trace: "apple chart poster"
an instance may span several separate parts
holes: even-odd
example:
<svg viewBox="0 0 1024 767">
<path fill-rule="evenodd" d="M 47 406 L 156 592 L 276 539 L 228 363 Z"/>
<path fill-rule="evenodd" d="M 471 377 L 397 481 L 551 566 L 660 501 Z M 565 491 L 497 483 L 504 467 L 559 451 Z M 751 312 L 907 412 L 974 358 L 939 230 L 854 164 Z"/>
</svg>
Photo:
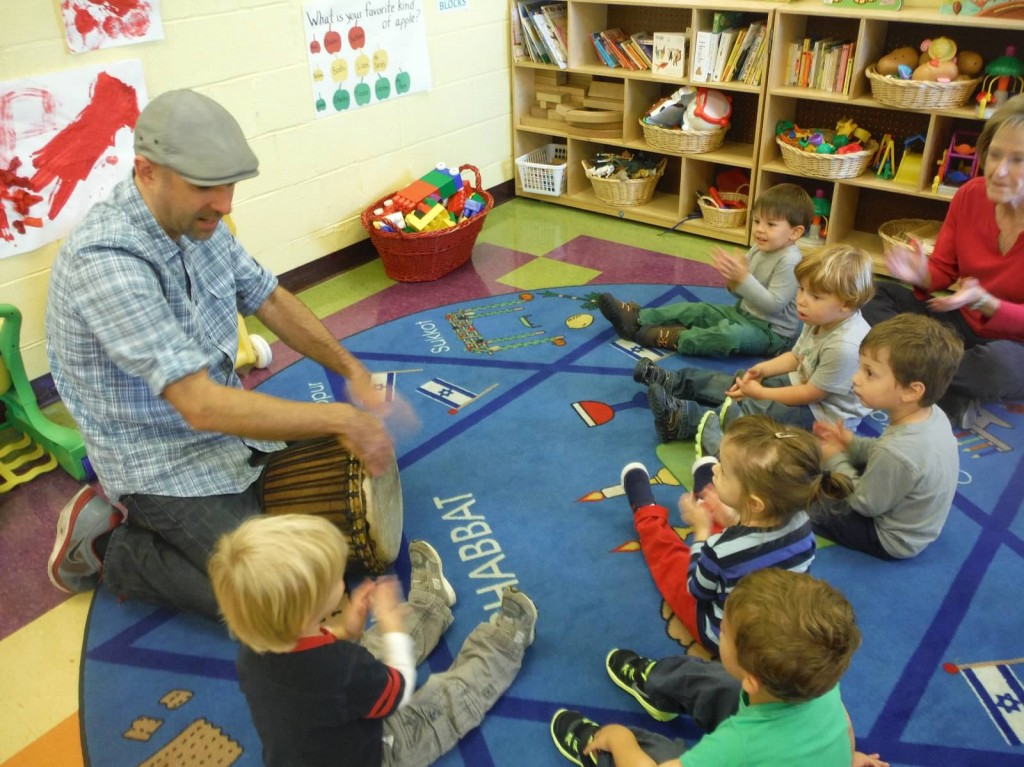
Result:
<svg viewBox="0 0 1024 767">
<path fill-rule="evenodd" d="M 304 25 L 314 108 L 317 117 L 326 117 L 429 89 L 431 84 L 427 41 L 422 0 L 323 0 L 303 5 Z"/>
</svg>

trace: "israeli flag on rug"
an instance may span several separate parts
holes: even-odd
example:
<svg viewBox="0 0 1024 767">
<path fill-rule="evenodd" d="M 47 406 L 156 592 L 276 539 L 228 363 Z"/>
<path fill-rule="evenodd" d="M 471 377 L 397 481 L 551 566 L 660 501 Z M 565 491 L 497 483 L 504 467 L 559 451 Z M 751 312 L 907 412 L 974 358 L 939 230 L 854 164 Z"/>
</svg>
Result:
<svg viewBox="0 0 1024 767">
<path fill-rule="evenodd" d="M 393 370 L 389 372 L 375 372 L 371 374 L 371 382 L 375 390 L 384 392 L 384 402 L 393 402 L 395 397 L 395 391 L 397 375 Z"/>
<path fill-rule="evenodd" d="M 973 690 L 986 711 L 1009 745 L 1018 746 L 1024 742 L 1024 688 L 1009 666 L 1004 664 L 996 664 L 989 666 L 961 668 L 961 673 Z"/>
<path fill-rule="evenodd" d="M 668 351 L 647 348 L 639 345 L 632 341 L 620 338 L 611 343 L 612 345 L 635 360 L 639 360 L 645 358 L 653 361 L 657 361 L 662 359 L 669 355 Z"/>
<path fill-rule="evenodd" d="M 430 398 L 453 409 L 458 409 L 476 397 L 475 393 L 439 378 L 435 378 L 418 387 L 417 391 Z"/>
</svg>

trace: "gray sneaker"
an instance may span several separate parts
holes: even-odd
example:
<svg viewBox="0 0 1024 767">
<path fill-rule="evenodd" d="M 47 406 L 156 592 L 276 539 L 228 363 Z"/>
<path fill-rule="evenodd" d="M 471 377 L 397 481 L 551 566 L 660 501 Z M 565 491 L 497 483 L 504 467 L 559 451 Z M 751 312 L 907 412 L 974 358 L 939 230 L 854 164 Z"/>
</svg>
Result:
<svg viewBox="0 0 1024 767">
<path fill-rule="evenodd" d="M 449 607 L 454 606 L 457 600 L 457 596 L 449 581 L 444 577 L 442 561 L 437 551 L 428 542 L 421 540 L 414 540 L 409 545 L 409 554 L 411 562 L 411 588 L 416 588 L 441 597 Z"/>
<path fill-rule="evenodd" d="M 490 622 L 511 635 L 516 643 L 528 646 L 532 644 L 535 638 L 535 624 L 538 617 L 538 612 L 535 604 L 525 593 L 514 587 L 508 587 L 503 591 L 500 609 L 491 615 Z"/>
<path fill-rule="evenodd" d="M 719 455 L 723 436 L 722 425 L 722 416 L 729 405 L 725 404 L 720 412 L 710 411 L 704 414 L 698 426 L 695 439 L 695 454 L 698 461 L 708 457 L 715 457 Z M 732 401 L 727 399 L 727 403 Z"/>
<path fill-rule="evenodd" d="M 55 542 L 48 563 L 48 576 L 55 587 L 67 593 L 75 593 L 87 591 L 98 586 L 102 562 L 93 547 L 98 538 L 114 529 L 122 520 L 122 515 L 104 499 L 96 495 L 92 488 L 86 484 L 64 507 L 58 518 Z"/>
</svg>

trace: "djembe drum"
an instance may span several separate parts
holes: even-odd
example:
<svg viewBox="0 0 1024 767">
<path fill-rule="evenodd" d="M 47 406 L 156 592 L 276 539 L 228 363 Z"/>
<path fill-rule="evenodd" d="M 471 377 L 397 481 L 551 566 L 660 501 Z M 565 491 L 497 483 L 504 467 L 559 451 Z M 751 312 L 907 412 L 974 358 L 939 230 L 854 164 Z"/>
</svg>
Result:
<svg viewBox="0 0 1024 767">
<path fill-rule="evenodd" d="M 383 475 L 373 477 L 366 473 L 360 460 L 349 452 L 333 437 L 299 442 L 269 456 L 262 478 L 262 494 L 265 514 L 299 513 L 319 515 L 337 525 L 348 539 L 350 548 L 347 572 L 381 574 L 395 561 L 399 553 L 403 524 L 402 496 L 397 464 L 393 463 Z"/>
</svg>

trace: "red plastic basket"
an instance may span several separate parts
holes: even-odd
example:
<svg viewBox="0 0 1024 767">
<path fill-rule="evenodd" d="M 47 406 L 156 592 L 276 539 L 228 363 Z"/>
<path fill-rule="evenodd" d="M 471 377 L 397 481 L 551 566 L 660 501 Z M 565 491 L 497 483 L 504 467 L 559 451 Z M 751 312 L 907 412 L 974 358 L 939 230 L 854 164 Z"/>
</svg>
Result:
<svg viewBox="0 0 1024 767">
<path fill-rule="evenodd" d="M 493 197 L 481 188 L 481 173 L 475 166 L 466 164 L 459 167 L 460 173 L 470 169 L 475 175 L 473 191 L 485 199 L 484 210 L 451 228 L 433 231 L 410 233 L 399 231 L 384 231 L 372 225 L 375 220 L 388 223 L 384 217 L 372 215 L 375 209 L 381 208 L 386 197 L 382 198 L 365 209 L 360 219 L 383 262 L 386 274 L 394 280 L 405 282 L 418 282 L 435 280 L 447 274 L 470 260 L 475 241 L 483 226 L 486 215 L 494 207 Z"/>
</svg>

